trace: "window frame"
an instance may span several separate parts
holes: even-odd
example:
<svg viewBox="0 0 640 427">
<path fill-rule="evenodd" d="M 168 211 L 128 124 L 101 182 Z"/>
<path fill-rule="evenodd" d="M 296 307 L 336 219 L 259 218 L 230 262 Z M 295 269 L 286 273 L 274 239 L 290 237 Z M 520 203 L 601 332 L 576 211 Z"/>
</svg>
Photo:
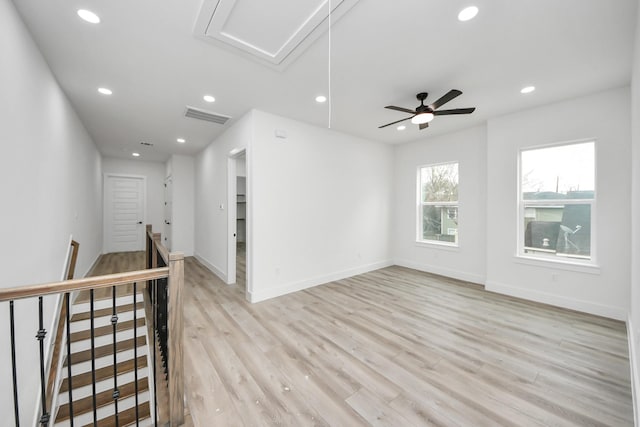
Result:
<svg viewBox="0 0 640 427">
<path fill-rule="evenodd" d="M 460 202 L 459 187 L 460 183 L 460 162 L 456 160 L 422 165 L 417 166 L 416 179 L 416 244 L 422 246 L 430 246 L 432 245 L 447 248 L 459 248 Z M 422 169 L 453 164 L 457 165 L 458 191 L 458 197 L 456 201 L 436 202 L 422 202 Z M 450 242 L 437 240 L 428 240 L 423 238 L 423 207 L 430 206 L 439 207 L 447 210 L 453 207 L 457 209 L 457 213 L 456 217 L 458 221 L 454 242 Z"/>
<path fill-rule="evenodd" d="M 597 138 L 587 138 L 585 139 L 573 140 L 519 148 L 517 162 L 517 239 L 516 258 L 526 261 L 561 264 L 572 266 L 598 267 L 597 260 L 596 222 L 597 206 Z M 593 143 L 593 165 L 594 181 L 593 198 L 581 199 L 557 199 L 525 200 L 522 188 L 522 154 L 527 151 L 581 144 Z M 525 221 L 527 208 L 568 206 L 566 205 L 590 205 L 590 253 L 589 258 L 577 256 L 550 254 L 544 254 L 542 250 L 538 253 L 526 252 L 525 241 Z"/>
</svg>

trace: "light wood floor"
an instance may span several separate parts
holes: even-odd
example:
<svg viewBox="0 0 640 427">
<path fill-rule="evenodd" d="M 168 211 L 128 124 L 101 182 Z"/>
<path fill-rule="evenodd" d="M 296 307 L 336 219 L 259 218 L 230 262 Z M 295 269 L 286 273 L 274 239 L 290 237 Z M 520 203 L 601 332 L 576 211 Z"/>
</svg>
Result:
<svg viewBox="0 0 640 427">
<path fill-rule="evenodd" d="M 633 426 L 629 365 L 625 327 L 623 323 L 489 293 L 477 286 L 398 267 L 391 267 L 255 304 L 246 303 L 243 286 L 226 285 L 193 258 L 185 259 L 185 391 L 190 413 L 189 426 L 355 426 L 364 425 L 387 426 L 537 426 Z"/>
</svg>

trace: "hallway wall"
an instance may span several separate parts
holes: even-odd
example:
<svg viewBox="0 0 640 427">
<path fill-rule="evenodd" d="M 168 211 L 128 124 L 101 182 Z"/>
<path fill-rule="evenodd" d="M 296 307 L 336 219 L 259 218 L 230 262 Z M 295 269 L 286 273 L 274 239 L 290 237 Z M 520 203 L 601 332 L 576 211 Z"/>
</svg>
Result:
<svg viewBox="0 0 640 427">
<path fill-rule="evenodd" d="M 640 262 L 640 214 L 640 0 L 638 0 L 635 45 L 633 60 L 631 91 L 631 134 L 632 148 L 631 159 L 632 175 L 631 202 L 632 206 L 631 213 L 631 278 L 630 282 L 631 288 L 631 295 L 629 307 L 630 311 L 628 322 L 628 330 L 631 350 L 630 359 L 632 371 L 632 381 L 636 406 L 636 425 L 640 425 L 640 389 Z"/>
<path fill-rule="evenodd" d="M 84 276 L 100 252 L 102 245 L 102 174 L 101 157 L 92 140 L 56 80 L 11 2 L 0 0 L 0 51 L 3 55 L 0 70 L 0 126 L 3 142 L 3 153 L 0 157 L 0 179 L 2 183 L 2 220 L 0 224 L 0 257 L 3 269 L 0 282 L 2 288 L 61 280 L 70 235 L 81 244 L 75 277 Z M 31 426 L 35 410 L 39 387 L 38 341 L 34 339 L 37 329 L 37 301 L 16 301 L 16 331 L 19 360 L 21 423 Z M 0 303 L 0 385 L 0 412 L 9 424 L 13 423 L 13 402 L 11 384 L 8 319 L 8 303 Z M 44 302 L 45 328 L 50 331 L 55 298 L 47 297 Z M 47 335 L 46 349 L 51 334 Z"/>
</svg>

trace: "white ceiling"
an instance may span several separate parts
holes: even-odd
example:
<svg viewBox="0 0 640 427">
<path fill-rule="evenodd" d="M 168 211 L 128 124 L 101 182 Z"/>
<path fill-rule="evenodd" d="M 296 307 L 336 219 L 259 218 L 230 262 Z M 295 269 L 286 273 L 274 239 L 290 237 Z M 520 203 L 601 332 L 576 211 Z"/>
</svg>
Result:
<svg viewBox="0 0 640 427">
<path fill-rule="evenodd" d="M 331 33 L 331 103 L 318 104 L 313 100 L 317 94 L 329 95 L 329 34 L 325 32 L 283 70 L 277 70 L 226 48 L 203 41 L 194 34 L 203 0 L 47 0 L 13 0 L 54 73 L 103 155 L 130 158 L 132 150 L 142 152 L 141 160 L 164 161 L 172 154 L 196 154 L 250 109 L 254 108 L 327 127 L 331 108 L 330 128 L 375 141 L 402 143 L 476 125 L 491 117 L 630 83 L 636 0 L 393 0 L 361 0 L 333 25 Z M 478 107 L 472 115 L 436 117 L 427 130 L 419 131 L 414 124 L 401 133 L 393 126 L 379 130 L 377 126 L 403 118 L 403 113 L 382 108 L 389 104 L 412 108 L 418 105 L 414 94 L 423 91 L 429 92 L 428 104 L 453 88 L 465 92 L 445 108 Z M 257 18 L 274 22 L 262 28 L 279 28 L 280 22 L 292 25 L 287 5 L 300 5 L 296 0 L 271 0 L 272 8 L 254 6 L 257 14 L 243 17 L 247 23 Z M 186 105 L 233 117 L 224 126 L 183 117 Z M 459 23 L 457 13 L 471 3 L 481 9 L 475 20 Z M 102 22 L 94 26 L 79 19 L 75 12 L 82 7 L 98 13 Z M 235 0 L 239 10 L 251 11 L 255 1 Z M 534 84 L 538 89 L 530 95 L 520 95 L 520 88 Z M 114 90 L 109 98 L 96 91 L 100 85 Z M 208 105 L 201 97 L 206 94 L 214 95 L 217 102 Z M 256 39 L 256 27 L 241 33 Z M 280 34 L 264 34 L 266 43 L 277 38 Z M 140 145 L 140 141 L 154 143 L 152 149 Z M 177 144 L 177 137 L 187 138 L 187 144 Z"/>
</svg>

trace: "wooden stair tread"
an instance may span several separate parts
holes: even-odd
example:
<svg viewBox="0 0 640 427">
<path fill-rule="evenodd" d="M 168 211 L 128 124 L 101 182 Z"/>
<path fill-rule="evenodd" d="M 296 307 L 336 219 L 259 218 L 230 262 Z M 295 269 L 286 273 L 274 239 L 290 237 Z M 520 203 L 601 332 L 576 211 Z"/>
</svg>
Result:
<svg viewBox="0 0 640 427">
<path fill-rule="evenodd" d="M 72 376 L 72 385 L 74 389 L 91 384 L 92 382 L 92 373 L 90 371 L 84 373 Z M 98 382 L 113 377 L 113 366 L 112 365 L 97 369 L 96 370 L 96 382 Z M 117 364 L 117 370 L 118 374 L 122 374 L 135 371 L 134 358 Z M 147 357 L 143 355 L 138 357 L 137 360 L 138 369 L 147 367 Z M 64 393 L 68 392 L 68 378 L 64 378 L 60 388 L 60 393 Z"/>
<path fill-rule="evenodd" d="M 94 318 L 108 316 L 112 316 L 112 308 L 103 308 L 105 309 L 94 310 Z M 71 322 L 86 320 L 90 319 L 90 312 L 80 312 L 82 313 L 77 313 L 72 316 Z M 133 303 L 129 304 L 119 305 L 115 308 L 117 313 L 129 312 L 133 310 Z M 136 306 L 137 310 L 144 309 L 144 304 L 141 297 L 140 301 L 137 302 Z"/>
<path fill-rule="evenodd" d="M 76 416 L 93 411 L 93 400 L 92 396 L 88 396 L 78 400 L 74 400 L 73 405 L 74 416 Z M 96 395 L 96 404 L 97 408 L 112 404 L 114 400 L 112 396 L 114 390 L 107 390 Z M 135 382 L 132 382 L 119 386 L 120 395 L 119 400 L 135 395 Z M 68 402 L 67 404 L 61 405 L 56 418 L 56 423 L 68 420 L 70 415 L 69 411 L 70 409 Z M 147 391 L 149 386 L 147 377 L 139 378 L 138 385 L 138 394 Z"/>
<path fill-rule="evenodd" d="M 70 354 L 71 364 L 75 364 L 90 361 L 92 356 L 91 349 L 89 349 Z M 95 359 L 111 355 L 113 355 L 113 343 L 94 348 Z M 129 339 L 117 343 L 116 351 L 119 353 L 125 351 L 130 350 L 134 348 L 134 339 Z M 146 336 L 139 336 L 136 341 L 136 348 L 146 344 Z M 63 365 L 66 366 L 69 362 L 69 357 L 66 357 Z"/>
<path fill-rule="evenodd" d="M 90 329 L 77 332 L 71 333 L 71 342 L 76 342 L 85 340 L 90 339 L 91 335 Z M 112 325 L 108 325 L 100 327 L 94 329 L 94 336 L 96 337 L 109 335 L 113 333 L 113 329 Z M 117 323 L 116 328 L 117 331 L 120 332 L 133 329 L 133 320 L 126 321 Z M 137 327 L 141 327 L 145 325 L 145 321 L 143 317 L 137 319 Z"/>
<path fill-rule="evenodd" d="M 126 410 L 119 413 L 118 420 L 118 425 L 121 427 L 125 427 L 130 425 L 134 425 L 136 421 L 136 416 L 135 407 Z M 140 421 L 150 417 L 150 406 L 148 400 L 147 402 L 141 403 L 138 408 Z M 98 420 L 97 425 L 99 427 L 116 427 L 115 414 L 104 419 Z M 84 427 L 92 427 L 94 423 L 89 423 Z"/>
</svg>

